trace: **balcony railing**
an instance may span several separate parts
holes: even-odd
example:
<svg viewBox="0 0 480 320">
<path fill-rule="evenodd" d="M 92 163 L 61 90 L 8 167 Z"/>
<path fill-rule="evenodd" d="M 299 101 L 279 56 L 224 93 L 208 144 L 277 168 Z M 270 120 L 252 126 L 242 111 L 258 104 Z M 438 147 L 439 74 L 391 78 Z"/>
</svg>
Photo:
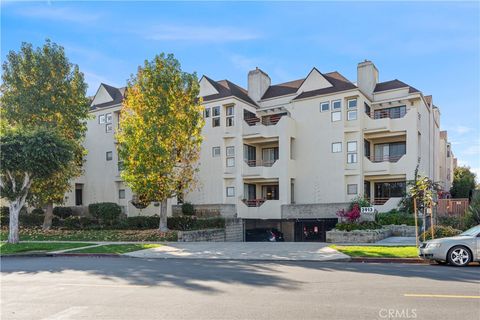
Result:
<svg viewBox="0 0 480 320">
<path fill-rule="evenodd" d="M 396 155 L 392 156 L 388 155 L 385 155 L 381 156 L 373 156 L 367 157 L 370 161 L 374 163 L 387 162 L 396 163 L 397 161 L 405 155 Z"/>
<path fill-rule="evenodd" d="M 381 110 L 374 110 L 370 112 L 366 113 L 373 119 L 382 119 L 387 118 L 394 119 L 403 118 L 406 114 L 406 110 L 400 109 L 385 109 Z"/>
<path fill-rule="evenodd" d="M 261 119 L 257 117 L 252 114 L 244 115 L 244 121 L 250 126 L 254 126 L 260 123 L 267 126 L 271 125 L 275 125 L 278 123 L 282 116 L 286 115 L 286 113 L 280 113 L 282 114 L 277 114 L 265 116 L 264 115 Z"/>
<path fill-rule="evenodd" d="M 373 199 L 366 198 L 366 200 L 374 205 L 383 205 L 391 198 L 377 198 L 377 197 L 372 200 Z"/>
<path fill-rule="evenodd" d="M 267 200 L 263 199 L 253 199 L 247 200 L 249 199 L 243 199 L 242 201 L 249 207 L 259 207 Z"/>
<path fill-rule="evenodd" d="M 273 160 L 245 160 L 245 161 L 249 167 L 272 167 L 273 165 L 277 160 L 277 159 Z"/>
</svg>

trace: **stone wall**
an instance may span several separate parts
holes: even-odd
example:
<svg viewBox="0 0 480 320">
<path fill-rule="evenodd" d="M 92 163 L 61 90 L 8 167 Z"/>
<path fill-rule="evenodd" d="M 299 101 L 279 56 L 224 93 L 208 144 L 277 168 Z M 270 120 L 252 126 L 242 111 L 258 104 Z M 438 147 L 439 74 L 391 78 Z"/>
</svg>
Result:
<svg viewBox="0 0 480 320">
<path fill-rule="evenodd" d="M 392 236 L 409 237 L 415 237 L 415 226 L 399 225 L 386 225 L 382 227 L 391 230 L 392 234 Z"/>
<path fill-rule="evenodd" d="M 333 243 L 372 243 L 386 238 L 392 235 L 392 230 L 385 228 L 380 229 L 372 230 L 361 230 L 345 231 L 341 231 L 334 229 L 326 232 L 326 242 Z"/>
<path fill-rule="evenodd" d="M 206 229 L 202 230 L 182 231 L 178 231 L 178 242 L 191 242 L 200 241 L 223 242 L 244 242 L 244 224 L 242 219 L 232 218 L 225 218 L 225 229 Z"/>
<path fill-rule="evenodd" d="M 195 216 L 200 217 L 217 217 L 219 216 L 232 218 L 236 217 L 236 206 L 233 204 L 203 204 L 201 205 L 193 205 L 195 214 Z M 181 205 L 172 205 L 172 216 L 178 216 L 182 215 Z"/>
<path fill-rule="evenodd" d="M 304 219 L 327 218 L 337 218 L 336 212 L 340 210 L 348 208 L 349 203 L 329 203 L 325 204 L 297 204 L 281 205 L 281 215 L 282 219 Z"/>
<path fill-rule="evenodd" d="M 221 242 L 225 241 L 225 229 L 203 229 L 205 230 L 182 231 L 178 231 L 178 242 L 187 242 L 204 241 L 217 242 Z"/>
</svg>

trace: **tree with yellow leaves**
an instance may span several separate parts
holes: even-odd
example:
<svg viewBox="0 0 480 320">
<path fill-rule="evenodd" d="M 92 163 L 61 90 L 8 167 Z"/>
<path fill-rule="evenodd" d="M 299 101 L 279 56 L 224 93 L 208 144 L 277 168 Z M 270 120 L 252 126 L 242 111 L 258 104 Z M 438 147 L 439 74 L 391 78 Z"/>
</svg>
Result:
<svg viewBox="0 0 480 320">
<path fill-rule="evenodd" d="M 203 122 L 201 102 L 198 97 L 199 91 L 199 86 L 196 74 L 192 74 L 182 71 L 180 64 L 172 55 L 161 54 L 156 56 L 152 61 L 145 61 L 144 65 L 138 68 L 137 74 L 130 79 L 120 117 L 120 129 L 117 134 L 119 155 L 123 162 L 122 178 L 138 197 L 139 201 L 147 204 L 151 202 L 160 202 L 160 220 L 159 229 L 163 231 L 167 230 L 167 199 L 179 195 L 192 188 L 195 183 L 196 164 L 199 158 L 200 145 L 202 140 L 201 133 Z"/>
</svg>

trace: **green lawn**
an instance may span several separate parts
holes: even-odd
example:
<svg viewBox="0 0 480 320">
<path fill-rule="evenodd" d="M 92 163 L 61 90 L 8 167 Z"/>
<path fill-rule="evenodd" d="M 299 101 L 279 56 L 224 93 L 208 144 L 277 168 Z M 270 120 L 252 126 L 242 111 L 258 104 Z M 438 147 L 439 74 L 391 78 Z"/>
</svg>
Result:
<svg viewBox="0 0 480 320">
<path fill-rule="evenodd" d="M 384 257 L 393 258 L 418 258 L 418 249 L 414 246 L 401 246 L 397 247 L 377 246 L 343 246 L 331 245 L 330 247 L 352 257 L 375 257 L 380 258 Z"/>
<path fill-rule="evenodd" d="M 22 243 L 16 244 L 4 243 L 0 243 L 0 254 L 5 255 L 17 253 L 38 252 L 48 252 L 52 251 L 68 249 L 87 246 L 92 245 L 88 243 Z"/>
<path fill-rule="evenodd" d="M 104 253 L 111 254 L 120 254 L 135 251 L 152 248 L 162 246 L 158 244 L 114 244 L 112 245 L 104 245 L 96 247 L 70 251 L 70 253 L 83 253 L 104 254 Z"/>
<path fill-rule="evenodd" d="M 47 231 L 37 228 L 20 228 L 20 241 L 25 240 L 42 241 L 46 240 L 69 241 L 137 241 L 141 242 L 148 241 L 177 241 L 177 234 L 175 231 L 161 232 L 156 229 L 148 230 L 64 230 L 54 229 Z M 3 228 L 0 232 L 0 240 L 6 240 L 8 236 L 8 230 Z"/>
</svg>

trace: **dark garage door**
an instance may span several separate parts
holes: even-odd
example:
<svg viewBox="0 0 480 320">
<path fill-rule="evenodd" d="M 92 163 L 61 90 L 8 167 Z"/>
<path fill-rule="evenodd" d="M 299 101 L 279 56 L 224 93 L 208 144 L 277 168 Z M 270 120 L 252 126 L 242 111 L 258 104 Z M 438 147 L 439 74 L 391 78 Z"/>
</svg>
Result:
<svg viewBox="0 0 480 320">
<path fill-rule="evenodd" d="M 295 241 L 300 242 L 316 241 L 321 242 L 326 242 L 326 232 L 334 228 L 338 221 L 338 219 L 334 218 L 332 219 L 327 219 L 305 220 L 300 220 L 295 223 Z"/>
</svg>

